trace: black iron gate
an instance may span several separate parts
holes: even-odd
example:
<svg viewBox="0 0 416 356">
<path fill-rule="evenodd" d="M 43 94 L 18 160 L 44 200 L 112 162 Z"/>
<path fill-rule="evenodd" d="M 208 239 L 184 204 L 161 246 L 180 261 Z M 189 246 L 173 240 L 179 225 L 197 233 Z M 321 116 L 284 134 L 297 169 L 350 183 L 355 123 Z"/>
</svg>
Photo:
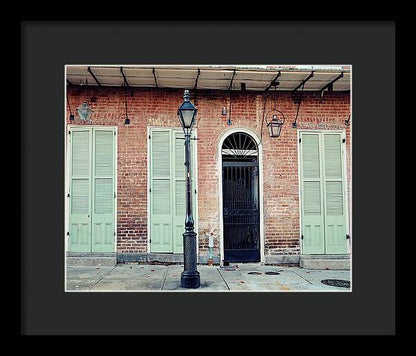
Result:
<svg viewBox="0 0 416 356">
<path fill-rule="evenodd" d="M 260 220 L 259 203 L 258 164 L 256 156 L 256 161 L 237 160 L 223 161 L 223 219 L 224 253 L 224 262 L 256 262 L 260 261 L 260 241 L 259 224 Z"/>
</svg>

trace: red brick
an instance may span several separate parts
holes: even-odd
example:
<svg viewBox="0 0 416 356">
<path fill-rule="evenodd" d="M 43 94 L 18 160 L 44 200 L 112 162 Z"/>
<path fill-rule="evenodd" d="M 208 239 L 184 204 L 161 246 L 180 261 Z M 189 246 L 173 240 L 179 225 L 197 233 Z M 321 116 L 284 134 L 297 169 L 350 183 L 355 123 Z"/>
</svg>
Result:
<svg viewBox="0 0 416 356">
<path fill-rule="evenodd" d="M 233 94 L 231 116 L 234 125 L 227 126 L 227 118 L 221 115 L 222 107 L 229 106 L 229 93 L 211 91 L 198 94 L 197 108 L 198 153 L 198 232 L 200 252 L 207 251 L 207 234 L 213 231 L 216 253 L 220 245 L 218 234 L 219 228 L 218 196 L 219 192 L 218 151 L 219 138 L 230 129 L 237 127 L 249 129 L 262 138 L 263 154 L 263 175 L 265 254 L 299 254 L 299 226 L 298 153 L 297 130 L 290 125 L 295 119 L 298 105 L 293 102 L 291 93 L 279 92 L 278 109 L 285 113 L 286 120 L 280 138 L 269 138 L 267 126 L 262 127 L 264 98 L 261 93 L 248 92 Z M 97 101 L 91 104 L 93 111 L 93 125 L 110 125 L 118 127 L 117 218 L 117 252 L 147 252 L 147 126 L 180 127 L 176 111 L 182 100 L 183 91 L 142 89 L 134 89 L 132 97 L 128 96 L 128 114 L 131 124 L 124 126 L 125 110 L 124 96 L 120 88 L 76 88 L 68 87 L 68 98 L 72 111 L 86 99 L 95 96 Z M 340 92 L 324 94 L 324 102 L 317 93 L 305 94 L 299 110 L 297 121 L 298 128 L 319 129 L 325 123 L 324 129 L 337 129 L 346 130 L 349 208 L 351 211 L 351 164 L 350 149 L 351 139 L 350 126 L 346 126 L 344 122 L 350 114 L 350 93 Z M 266 106 L 266 110 L 270 110 L 270 101 Z"/>
</svg>

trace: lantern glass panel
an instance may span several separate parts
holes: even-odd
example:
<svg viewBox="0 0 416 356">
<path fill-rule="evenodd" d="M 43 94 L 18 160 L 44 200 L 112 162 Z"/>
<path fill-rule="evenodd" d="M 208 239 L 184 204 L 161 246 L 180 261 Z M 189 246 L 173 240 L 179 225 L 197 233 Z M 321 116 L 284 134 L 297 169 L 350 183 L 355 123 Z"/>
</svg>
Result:
<svg viewBox="0 0 416 356">
<path fill-rule="evenodd" d="M 274 124 L 274 123 L 270 126 L 271 130 L 271 136 L 274 137 L 279 137 L 280 135 L 281 129 L 281 125 L 279 124 Z"/>
<path fill-rule="evenodd" d="M 281 127 L 282 129 L 283 122 L 277 120 L 273 120 L 268 124 L 270 137 L 279 137 L 281 132 Z"/>
<path fill-rule="evenodd" d="M 181 108 L 180 113 L 182 124 L 184 127 L 189 129 L 193 125 L 194 117 L 194 110 L 190 109 L 182 109 Z"/>
</svg>

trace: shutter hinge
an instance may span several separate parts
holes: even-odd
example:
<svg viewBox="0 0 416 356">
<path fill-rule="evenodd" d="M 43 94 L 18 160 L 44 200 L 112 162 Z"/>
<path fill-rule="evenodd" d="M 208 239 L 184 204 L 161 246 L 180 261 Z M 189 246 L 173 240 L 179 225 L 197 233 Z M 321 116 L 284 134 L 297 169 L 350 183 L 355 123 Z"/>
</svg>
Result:
<svg viewBox="0 0 416 356">
<path fill-rule="evenodd" d="M 302 241 L 304 238 L 303 233 L 301 236 Z"/>
<path fill-rule="evenodd" d="M 114 135 L 116 135 L 116 131 L 114 131 Z"/>
<path fill-rule="evenodd" d="M 114 191 L 114 198 L 116 198 L 116 193 Z"/>
<path fill-rule="evenodd" d="M 69 129 L 68 134 L 71 134 L 71 131 Z"/>
<path fill-rule="evenodd" d="M 346 234 L 346 239 L 350 239 L 350 235 L 348 234 Z"/>
<path fill-rule="evenodd" d="M 149 139 L 151 139 L 151 135 L 149 134 L 148 138 L 149 136 Z"/>
<path fill-rule="evenodd" d="M 195 188 L 195 194 L 197 194 L 197 190 Z"/>
<path fill-rule="evenodd" d="M 301 143 L 301 138 L 299 138 L 299 143 Z"/>
<path fill-rule="evenodd" d="M 69 230 L 66 235 L 69 236 Z"/>
<path fill-rule="evenodd" d="M 150 244 L 151 243 L 151 239 L 149 239 Z"/>
<path fill-rule="evenodd" d="M 345 137 L 344 139 L 343 137 L 342 142 L 345 143 L 346 141 Z"/>
<path fill-rule="evenodd" d="M 68 192 L 67 197 L 70 197 L 70 193 L 69 194 Z"/>
<path fill-rule="evenodd" d="M 114 236 L 116 236 L 116 232 L 114 230 Z"/>
</svg>

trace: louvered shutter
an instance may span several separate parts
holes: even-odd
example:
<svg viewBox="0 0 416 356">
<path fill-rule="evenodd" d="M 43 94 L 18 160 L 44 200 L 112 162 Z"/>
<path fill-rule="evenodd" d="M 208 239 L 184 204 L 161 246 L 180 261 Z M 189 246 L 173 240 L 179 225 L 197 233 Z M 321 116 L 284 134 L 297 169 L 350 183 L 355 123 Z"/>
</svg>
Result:
<svg viewBox="0 0 416 356">
<path fill-rule="evenodd" d="M 320 160 L 321 150 L 319 135 L 318 133 L 301 133 L 300 157 L 301 179 L 301 199 L 302 205 L 301 210 L 302 218 L 302 233 L 303 237 L 302 244 L 304 254 L 322 254 L 325 252 L 324 237 L 324 214 L 323 203 L 322 180 L 322 169 Z"/>
<path fill-rule="evenodd" d="M 186 187 L 185 176 L 186 168 L 184 164 L 185 160 L 185 153 L 184 136 L 183 132 L 177 131 L 173 131 L 174 143 L 173 141 L 174 149 L 174 193 L 175 191 L 174 200 L 174 210 L 173 219 L 174 223 L 173 230 L 173 253 L 183 253 L 183 242 L 184 224 L 186 212 Z"/>
<path fill-rule="evenodd" d="M 172 193 L 172 169 L 171 134 L 169 130 L 152 130 L 150 142 L 151 148 L 151 159 L 150 176 L 151 192 L 150 196 L 151 202 L 150 206 L 151 236 L 151 252 L 160 253 L 168 253 L 173 251 L 172 230 L 173 202 Z"/>
<path fill-rule="evenodd" d="M 110 129 L 93 128 L 93 143 L 94 143 L 92 168 L 92 252 L 114 252 L 114 234 L 115 186 L 115 138 L 114 131 Z"/>
<path fill-rule="evenodd" d="M 168 253 L 183 253 L 183 237 L 186 212 L 186 186 L 185 177 L 186 171 L 184 163 L 185 157 L 184 135 L 182 130 L 170 129 L 153 129 L 151 132 L 151 154 L 150 175 L 151 189 L 150 198 L 151 252 Z M 196 229 L 196 218 L 195 214 L 197 205 L 194 180 L 196 156 L 194 141 L 190 141 L 192 161 L 191 166 L 192 203 L 193 215 Z"/>
<path fill-rule="evenodd" d="M 345 181 L 343 171 L 343 162 L 342 139 L 341 134 L 337 133 L 323 133 L 323 146 L 324 148 L 323 163 L 325 175 L 324 180 L 325 208 L 325 242 L 327 254 L 343 254 L 347 253 L 346 224 L 344 189 Z"/>
<path fill-rule="evenodd" d="M 71 157 L 70 161 L 69 212 L 69 251 L 74 252 L 91 252 L 91 157 L 91 151 L 92 137 L 91 130 L 87 129 L 72 129 L 70 135 L 70 145 Z"/>
</svg>

